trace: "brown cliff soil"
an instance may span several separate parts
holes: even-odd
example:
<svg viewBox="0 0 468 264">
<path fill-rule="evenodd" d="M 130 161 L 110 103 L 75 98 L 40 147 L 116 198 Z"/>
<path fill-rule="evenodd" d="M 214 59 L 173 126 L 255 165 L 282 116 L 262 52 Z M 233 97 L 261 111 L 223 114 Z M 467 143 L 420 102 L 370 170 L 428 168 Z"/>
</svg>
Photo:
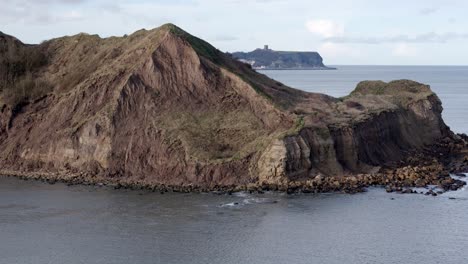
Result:
<svg viewBox="0 0 468 264">
<path fill-rule="evenodd" d="M 8 35 L 0 34 L 0 174 L 72 183 L 112 184 L 117 187 L 148 188 L 155 190 L 254 190 L 277 189 L 292 192 L 300 191 L 309 192 L 343 190 L 352 192 L 373 184 L 386 185 L 393 189 L 438 183 L 450 189 L 460 185 L 459 181 L 449 182 L 447 171 L 463 171 L 466 167 L 466 138 L 454 135 L 441 119 L 441 102 L 428 86 L 407 80 L 389 82 L 363 82 L 346 98 L 337 98 L 293 89 L 256 72 L 246 65 L 217 50 L 210 45 L 170 24 L 148 31 L 142 29 L 129 36 L 103 39 L 96 35 L 82 34 L 50 40 L 38 45 L 27 45 Z"/>
</svg>

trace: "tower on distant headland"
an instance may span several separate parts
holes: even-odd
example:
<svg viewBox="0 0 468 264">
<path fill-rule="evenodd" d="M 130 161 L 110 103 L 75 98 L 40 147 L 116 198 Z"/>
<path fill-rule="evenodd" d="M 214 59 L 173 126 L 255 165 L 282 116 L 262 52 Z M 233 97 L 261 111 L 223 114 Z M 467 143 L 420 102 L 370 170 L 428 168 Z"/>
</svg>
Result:
<svg viewBox="0 0 468 264">
<path fill-rule="evenodd" d="M 264 50 L 269 50 L 269 46 L 268 45 L 264 45 Z"/>
</svg>

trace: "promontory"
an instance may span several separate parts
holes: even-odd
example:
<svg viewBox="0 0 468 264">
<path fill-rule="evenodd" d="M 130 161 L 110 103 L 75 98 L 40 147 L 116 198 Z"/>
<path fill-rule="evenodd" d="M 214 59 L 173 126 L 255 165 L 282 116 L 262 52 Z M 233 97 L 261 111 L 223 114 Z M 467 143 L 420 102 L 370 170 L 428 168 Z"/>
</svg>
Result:
<svg viewBox="0 0 468 264">
<path fill-rule="evenodd" d="M 95 35 L 81 34 L 53 39 L 37 45 L 25 44 L 11 36 L 0 33 L 0 174 L 20 177 L 72 183 L 95 183 L 124 187 L 185 191 L 224 190 L 281 190 L 290 192 L 357 191 L 368 185 L 385 185 L 391 190 L 401 190 L 407 187 L 437 184 L 446 190 L 459 188 L 463 184 L 448 175 L 467 169 L 467 136 L 454 134 L 441 118 L 442 103 L 427 85 L 408 80 L 389 81 L 362 81 L 349 96 L 338 98 L 294 89 L 254 71 L 250 66 L 237 60 L 172 24 L 167 24 L 152 30 L 140 30 L 128 36 L 104 38 Z"/>
<path fill-rule="evenodd" d="M 267 44 L 263 49 L 256 49 L 250 52 L 236 52 L 232 53 L 233 57 L 243 62 L 251 65 L 253 69 L 266 70 L 332 70 L 337 68 L 328 67 L 323 64 L 323 59 L 318 52 L 308 51 L 278 51 L 270 49 Z"/>
</svg>

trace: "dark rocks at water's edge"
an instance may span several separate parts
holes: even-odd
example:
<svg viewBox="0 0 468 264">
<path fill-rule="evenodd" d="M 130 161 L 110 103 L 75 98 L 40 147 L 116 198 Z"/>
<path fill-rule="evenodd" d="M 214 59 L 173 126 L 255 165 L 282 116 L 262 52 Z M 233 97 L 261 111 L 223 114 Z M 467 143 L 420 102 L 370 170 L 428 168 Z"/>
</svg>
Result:
<svg viewBox="0 0 468 264">
<path fill-rule="evenodd" d="M 283 192 L 289 194 L 296 194 L 300 193 L 309 194 L 340 192 L 341 193 L 353 194 L 365 192 L 367 187 L 376 186 L 382 186 L 393 178 L 382 175 L 362 175 L 347 177 L 329 177 L 321 179 L 319 178 L 303 182 L 292 182 L 288 185 L 276 185 L 272 184 L 268 185 L 253 184 L 234 186 L 214 186 L 208 187 L 188 185 L 176 185 L 150 184 L 133 181 L 117 182 L 102 178 L 82 175 L 79 176 L 70 174 L 63 175 L 51 174 L 16 174 L 10 173 L 10 175 L 1 175 L 7 177 L 11 176 L 23 180 L 32 180 L 41 181 L 48 184 L 64 183 L 68 186 L 77 186 L 81 185 L 112 188 L 116 190 L 124 189 L 131 190 L 142 190 L 152 192 L 158 192 L 162 194 L 169 192 L 176 193 L 211 193 L 221 195 L 225 195 L 240 192 L 246 192 L 260 194 L 267 192 Z M 439 183 L 445 191 L 454 191 L 464 186 L 465 182 L 444 177 L 440 177 L 430 183 Z M 391 184 L 385 188 L 387 192 L 394 192 L 404 194 L 419 193 L 411 188 L 415 186 L 407 186 L 405 181 L 398 181 Z M 427 194 L 438 195 L 432 189 L 425 193 Z"/>
<path fill-rule="evenodd" d="M 360 174 L 352 176 L 320 176 L 304 181 L 291 181 L 286 184 L 265 184 L 253 183 L 242 185 L 229 185 L 225 186 L 219 185 L 208 186 L 182 185 L 166 185 L 122 178 L 117 177 L 109 178 L 83 173 L 23 173 L 0 171 L 1 176 L 12 176 L 24 180 L 37 180 L 50 184 L 63 183 L 69 186 L 78 185 L 89 185 L 101 187 L 105 186 L 115 189 L 143 190 L 153 192 L 165 193 L 169 192 L 180 193 L 198 193 L 231 194 L 237 192 L 247 192 L 261 194 L 267 191 L 284 192 L 288 194 L 306 193 L 322 193 L 339 192 L 351 194 L 365 192 L 367 187 L 376 186 L 383 186 L 388 193 L 412 194 L 423 194 L 433 196 L 449 191 L 455 191 L 466 185 L 465 181 L 453 178 L 449 174 L 465 176 L 461 171 L 468 171 L 468 159 L 463 155 L 467 149 L 467 142 L 465 136 L 454 136 L 455 140 L 447 138 L 426 149 L 426 153 L 416 154 L 407 159 L 398 169 L 382 168 L 379 172 L 372 174 Z M 438 191 L 431 189 L 419 192 L 412 188 L 424 188 L 430 186 L 438 187 Z M 459 153 L 455 156 L 447 156 Z"/>
<path fill-rule="evenodd" d="M 436 186 L 440 191 L 429 190 L 423 193 L 427 195 L 437 196 L 437 194 L 448 191 L 455 191 L 466 185 L 465 181 L 452 177 L 451 175 L 461 178 L 465 177 L 464 173 L 468 172 L 468 141 L 466 135 L 452 135 L 441 140 L 436 144 L 425 148 L 421 151 L 410 154 L 406 161 L 399 165 L 394 166 L 406 165 L 397 169 L 388 169 L 392 174 L 399 179 L 387 185 L 386 192 L 416 193 L 416 191 L 408 189 L 410 187 L 419 187 Z"/>
</svg>

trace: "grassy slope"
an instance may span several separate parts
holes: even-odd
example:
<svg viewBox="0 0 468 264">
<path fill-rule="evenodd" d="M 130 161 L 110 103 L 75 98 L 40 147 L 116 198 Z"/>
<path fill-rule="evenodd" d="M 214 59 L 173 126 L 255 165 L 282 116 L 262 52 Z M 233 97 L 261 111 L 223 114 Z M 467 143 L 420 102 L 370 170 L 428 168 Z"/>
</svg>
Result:
<svg viewBox="0 0 468 264">
<path fill-rule="evenodd" d="M 19 105 L 35 100 L 40 97 L 51 91 L 51 86 L 48 80 L 39 76 L 38 71 L 47 65 L 48 61 L 46 54 L 38 45 L 26 45 L 17 39 L 13 37 L 0 32 L 0 101 L 14 108 Z"/>
</svg>

